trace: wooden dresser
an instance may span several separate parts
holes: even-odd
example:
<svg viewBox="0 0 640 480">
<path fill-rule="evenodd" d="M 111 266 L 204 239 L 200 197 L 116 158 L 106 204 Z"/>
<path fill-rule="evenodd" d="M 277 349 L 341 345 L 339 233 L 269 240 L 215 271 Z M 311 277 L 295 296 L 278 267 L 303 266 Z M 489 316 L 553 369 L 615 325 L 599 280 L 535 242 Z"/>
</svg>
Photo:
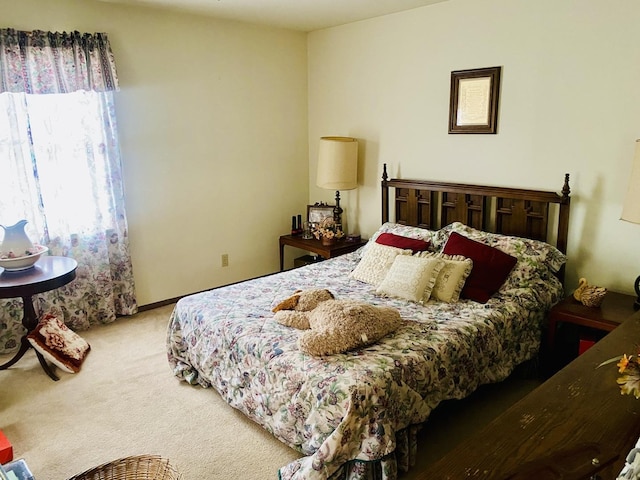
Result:
<svg viewBox="0 0 640 480">
<path fill-rule="evenodd" d="M 640 341 L 640 312 L 629 318 L 600 341 L 528 395 L 515 404 L 477 433 L 465 439 L 445 456 L 430 467 L 416 475 L 416 480 L 507 479 L 587 479 L 595 473 L 594 479 L 615 479 L 624 465 L 625 458 L 640 436 L 640 399 L 621 394 L 616 381 L 619 375 L 615 363 L 596 369 L 601 362 L 624 353 L 636 355 Z"/>
</svg>

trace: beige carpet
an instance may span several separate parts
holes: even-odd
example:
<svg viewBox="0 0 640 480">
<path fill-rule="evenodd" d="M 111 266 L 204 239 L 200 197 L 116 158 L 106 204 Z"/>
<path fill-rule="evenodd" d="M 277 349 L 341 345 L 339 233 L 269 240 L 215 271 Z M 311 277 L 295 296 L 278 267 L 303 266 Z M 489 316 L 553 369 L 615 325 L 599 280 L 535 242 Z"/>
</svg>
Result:
<svg viewBox="0 0 640 480">
<path fill-rule="evenodd" d="M 91 467 L 125 456 L 150 453 L 165 456 L 181 472 L 186 480 L 277 480 L 277 469 L 298 457 L 297 453 L 274 438 L 223 402 L 214 390 L 190 386 L 176 379 L 170 371 L 165 353 L 165 332 L 173 306 L 170 305 L 80 333 L 93 347 L 79 374 L 68 374 L 58 370 L 60 381 L 54 382 L 43 372 L 32 349 L 11 369 L 0 371 L 0 428 L 14 445 L 14 458 L 25 458 L 37 480 L 64 480 Z M 515 379 L 481 391 L 470 400 L 444 405 L 438 415 L 433 415 L 433 428 L 423 435 L 424 444 L 433 442 L 436 446 L 421 455 L 418 468 L 438 458 L 460 438 L 483 425 L 514 401 L 534 387 L 536 382 Z M 0 355 L 0 364 L 10 357 Z M 413 474 L 402 477 L 410 480 Z"/>
</svg>

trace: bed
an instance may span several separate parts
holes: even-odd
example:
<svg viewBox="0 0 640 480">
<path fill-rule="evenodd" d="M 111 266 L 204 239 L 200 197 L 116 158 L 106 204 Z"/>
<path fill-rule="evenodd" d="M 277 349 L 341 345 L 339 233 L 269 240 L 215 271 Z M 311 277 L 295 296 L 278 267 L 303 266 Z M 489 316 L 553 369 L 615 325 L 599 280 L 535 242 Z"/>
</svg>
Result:
<svg viewBox="0 0 640 480">
<path fill-rule="evenodd" d="M 167 357 L 176 377 L 191 384 L 214 388 L 230 404 L 302 455 L 278 471 L 280 480 L 321 479 L 396 479 L 399 472 L 409 470 L 417 453 L 417 431 L 428 424 L 429 413 L 443 400 L 464 398 L 481 385 L 505 380 L 516 366 L 537 356 L 546 311 L 561 299 L 570 206 L 568 174 L 560 193 L 510 188 L 388 178 L 385 166 L 382 178 L 382 225 L 365 246 L 352 253 L 314 264 L 184 297 L 174 306 L 167 333 Z M 497 290 L 483 302 L 467 299 L 462 294 L 484 262 L 479 256 L 460 286 L 458 299 L 415 301 L 391 295 L 354 274 L 380 251 L 395 247 L 378 243 L 381 238 L 421 240 L 428 243 L 428 250 L 415 252 L 405 249 L 404 257 L 429 256 L 467 262 L 457 251 L 443 253 L 457 238 L 474 246 L 514 258 L 514 264 Z M 318 357 L 306 354 L 298 348 L 299 331 L 275 322 L 272 308 L 296 290 L 327 289 L 340 299 L 353 299 L 373 305 L 392 306 L 399 311 L 403 322 L 397 330 L 368 346 L 338 354 Z"/>
</svg>

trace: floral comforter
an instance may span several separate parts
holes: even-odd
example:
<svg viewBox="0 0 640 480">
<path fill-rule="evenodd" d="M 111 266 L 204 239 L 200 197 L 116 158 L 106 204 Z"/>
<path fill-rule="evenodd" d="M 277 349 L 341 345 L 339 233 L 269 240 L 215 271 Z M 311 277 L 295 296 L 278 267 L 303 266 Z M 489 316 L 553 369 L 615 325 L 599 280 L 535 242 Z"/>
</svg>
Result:
<svg viewBox="0 0 640 480">
<path fill-rule="evenodd" d="M 167 336 L 168 360 L 176 376 L 189 383 L 215 388 L 225 400 L 304 456 L 279 470 L 281 480 L 396 478 L 398 468 L 408 468 L 417 426 L 428 420 L 431 411 L 444 399 L 464 398 L 482 384 L 501 381 L 508 376 L 516 365 L 534 356 L 539 349 L 540 327 L 545 311 L 560 298 L 562 287 L 554 278 L 531 282 L 531 288 L 500 292 L 485 305 L 464 300 L 454 304 L 438 303 L 421 304 L 377 296 L 373 286 L 348 278 L 359 259 L 359 251 L 319 263 L 185 297 L 178 302 L 172 314 Z M 274 322 L 271 309 L 298 289 L 327 288 L 338 298 L 352 298 L 378 305 L 391 305 L 399 310 L 404 321 L 400 329 L 368 348 L 322 358 L 308 356 L 297 350 L 298 331 Z"/>
</svg>

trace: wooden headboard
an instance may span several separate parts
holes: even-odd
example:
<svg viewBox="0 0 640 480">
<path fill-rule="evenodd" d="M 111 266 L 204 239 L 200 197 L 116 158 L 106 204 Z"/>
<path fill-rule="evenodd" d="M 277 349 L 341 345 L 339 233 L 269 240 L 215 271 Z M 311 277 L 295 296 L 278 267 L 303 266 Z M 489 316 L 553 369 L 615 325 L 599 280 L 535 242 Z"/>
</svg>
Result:
<svg viewBox="0 0 640 480">
<path fill-rule="evenodd" d="M 420 180 L 388 179 L 385 163 L 382 178 L 382 222 L 388 222 L 390 209 L 390 187 L 396 188 L 393 197 L 395 204 L 395 222 L 435 230 L 456 221 L 461 222 L 479 230 L 545 241 L 554 245 L 565 254 L 567 250 L 568 226 L 570 206 L 569 174 L 565 174 L 564 183 L 560 194 L 554 192 Z"/>
</svg>

